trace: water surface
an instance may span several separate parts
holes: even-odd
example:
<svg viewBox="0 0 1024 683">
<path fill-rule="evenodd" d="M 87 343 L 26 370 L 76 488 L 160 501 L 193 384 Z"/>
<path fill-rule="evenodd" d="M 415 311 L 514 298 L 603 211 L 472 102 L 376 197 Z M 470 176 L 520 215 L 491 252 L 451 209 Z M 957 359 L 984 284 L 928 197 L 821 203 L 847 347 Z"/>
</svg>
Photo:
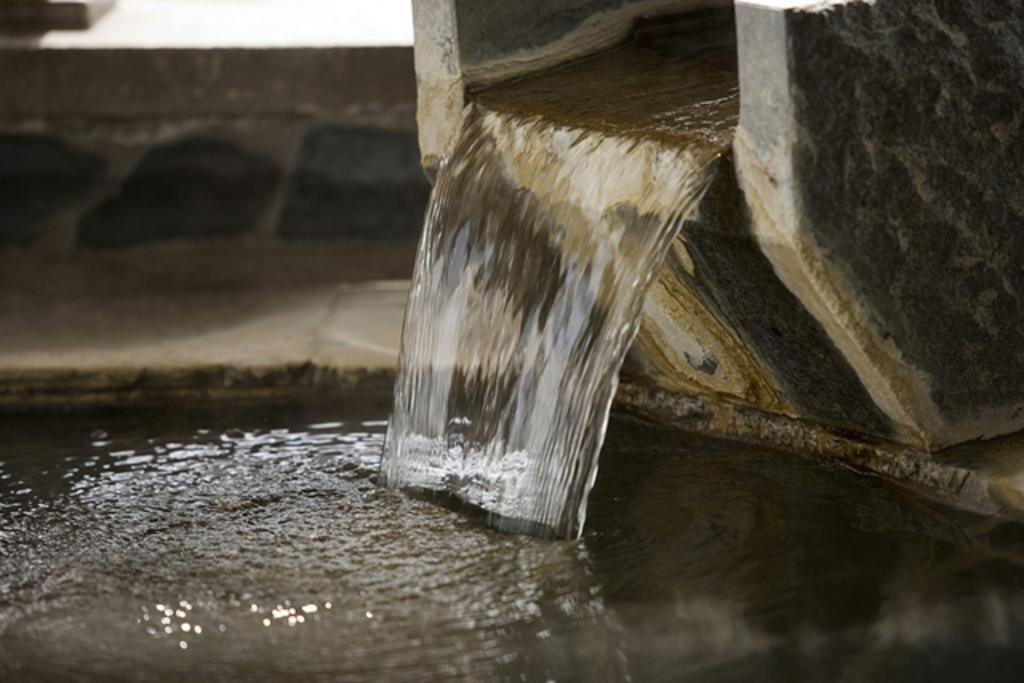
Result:
<svg viewBox="0 0 1024 683">
<path fill-rule="evenodd" d="M 1024 657 L 1024 527 L 954 512 L 903 494 L 877 481 L 781 453 L 661 430 L 620 416 L 611 419 L 586 531 L 580 541 L 549 541 L 497 532 L 464 515 L 375 486 L 390 397 L 362 398 L 358 404 L 334 401 L 63 416 L 5 417 L 0 424 L 0 681 L 113 681 L 544 680 L 575 681 L 906 680 L 1014 680 Z"/>
</svg>

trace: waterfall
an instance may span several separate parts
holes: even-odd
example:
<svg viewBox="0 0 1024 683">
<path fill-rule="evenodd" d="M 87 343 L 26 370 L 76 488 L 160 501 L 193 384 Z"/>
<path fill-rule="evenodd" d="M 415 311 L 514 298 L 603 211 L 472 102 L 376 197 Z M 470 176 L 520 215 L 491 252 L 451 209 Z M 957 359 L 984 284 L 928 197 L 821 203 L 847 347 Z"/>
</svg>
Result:
<svg viewBox="0 0 1024 683">
<path fill-rule="evenodd" d="M 735 76 L 714 60 L 681 59 L 639 48 L 587 60 L 583 65 L 481 94 L 465 109 L 457 144 L 440 166 L 419 248 L 404 327 L 393 414 L 388 429 L 380 479 L 386 486 L 440 496 L 484 511 L 490 524 L 502 529 L 572 539 L 581 533 L 619 369 L 637 329 L 644 296 L 682 222 L 692 215 L 708 183 L 710 168 L 728 145 L 736 105 Z M 592 75 L 577 77 L 580 70 L 620 80 L 615 65 L 632 68 L 644 59 L 663 60 L 610 97 Z"/>
</svg>

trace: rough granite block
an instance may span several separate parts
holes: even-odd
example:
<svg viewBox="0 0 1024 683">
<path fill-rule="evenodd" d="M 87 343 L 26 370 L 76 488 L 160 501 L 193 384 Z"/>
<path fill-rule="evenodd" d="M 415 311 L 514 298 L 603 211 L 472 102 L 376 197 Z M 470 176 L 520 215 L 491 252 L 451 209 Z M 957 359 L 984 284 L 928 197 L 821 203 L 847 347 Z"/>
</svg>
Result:
<svg viewBox="0 0 1024 683">
<path fill-rule="evenodd" d="M 742 108 L 736 155 L 758 239 L 780 277 L 829 333 L 879 405 L 908 439 L 933 448 L 1024 428 L 1024 139 L 1021 134 L 1024 93 L 1024 5 L 1018 1 L 888 0 L 815 3 L 746 0 L 737 5 Z"/>
</svg>

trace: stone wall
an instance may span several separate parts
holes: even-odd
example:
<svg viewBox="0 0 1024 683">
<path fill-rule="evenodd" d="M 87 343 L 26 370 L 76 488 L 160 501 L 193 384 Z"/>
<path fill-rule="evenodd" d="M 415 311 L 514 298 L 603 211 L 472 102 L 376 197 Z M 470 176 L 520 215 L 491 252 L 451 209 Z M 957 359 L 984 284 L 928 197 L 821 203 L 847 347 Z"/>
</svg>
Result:
<svg viewBox="0 0 1024 683">
<path fill-rule="evenodd" d="M 416 241 L 430 188 L 420 168 L 414 121 L 415 87 L 411 48 L 137 49 L 48 49 L 9 40 L 0 47 L 0 82 L 5 83 L 0 103 L 0 249 L 61 254 L 79 249 L 104 250 L 184 240 L 231 239 L 256 243 L 353 240 Z"/>
</svg>

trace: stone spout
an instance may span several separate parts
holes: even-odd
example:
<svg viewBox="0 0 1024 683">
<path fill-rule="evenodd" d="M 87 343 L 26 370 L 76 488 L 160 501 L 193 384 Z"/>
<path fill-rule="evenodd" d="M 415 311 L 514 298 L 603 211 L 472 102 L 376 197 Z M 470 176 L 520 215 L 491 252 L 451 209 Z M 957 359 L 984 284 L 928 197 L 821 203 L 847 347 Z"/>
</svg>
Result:
<svg viewBox="0 0 1024 683">
<path fill-rule="evenodd" d="M 709 10 L 734 26 L 741 108 L 731 151 L 719 161 L 708 192 L 678 235 L 646 300 L 642 325 L 626 362 L 619 400 L 652 415 L 672 413 L 710 431 L 785 443 L 796 433 L 842 435 L 930 451 L 1024 429 L 1024 150 L 1020 104 L 1024 99 L 1024 9 L 1014 3 L 925 0 L 739 0 L 575 0 L 570 3 L 433 0 L 414 3 L 421 149 L 427 171 L 447 155 L 463 107 L 476 89 L 593 53 L 627 39 L 641 17 Z"/>
</svg>

